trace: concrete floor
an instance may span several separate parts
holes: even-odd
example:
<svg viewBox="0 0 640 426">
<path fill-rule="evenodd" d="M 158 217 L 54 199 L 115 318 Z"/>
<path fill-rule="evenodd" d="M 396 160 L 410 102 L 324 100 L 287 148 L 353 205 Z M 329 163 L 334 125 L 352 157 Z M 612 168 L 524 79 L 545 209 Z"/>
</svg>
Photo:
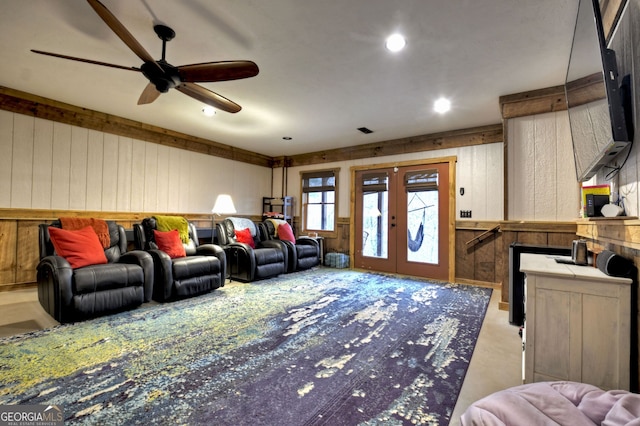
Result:
<svg viewBox="0 0 640 426">
<path fill-rule="evenodd" d="M 508 312 L 499 310 L 500 290 L 494 290 L 473 356 L 451 420 L 450 425 L 460 425 L 459 418 L 471 403 L 496 391 L 521 384 L 522 368 L 522 343 L 518 333 L 518 328 L 510 325 L 508 321 Z M 54 326 L 58 323 L 43 310 L 38 301 L 36 288 L 0 292 L 0 337 L 9 336 Z"/>
<path fill-rule="evenodd" d="M 500 290 L 494 290 L 491 299 L 469 367 L 449 425 L 460 425 L 459 419 L 469 405 L 476 401 L 497 391 L 522 384 L 522 341 L 518 333 L 519 328 L 509 324 L 509 311 L 501 311 L 498 307 L 501 296 Z"/>
</svg>

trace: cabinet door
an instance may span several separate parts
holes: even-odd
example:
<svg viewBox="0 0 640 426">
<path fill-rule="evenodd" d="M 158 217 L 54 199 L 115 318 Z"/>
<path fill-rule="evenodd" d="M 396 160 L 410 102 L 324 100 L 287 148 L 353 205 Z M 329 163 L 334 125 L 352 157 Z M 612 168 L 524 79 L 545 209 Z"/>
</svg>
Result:
<svg viewBox="0 0 640 426">
<path fill-rule="evenodd" d="M 581 355 L 582 361 L 581 381 L 593 384 L 604 389 L 628 389 L 629 383 L 628 367 L 629 363 L 629 334 L 624 335 L 626 327 L 621 322 L 620 314 L 621 310 L 620 299 L 606 296 L 590 294 L 583 294 L 582 299 L 582 325 L 581 329 L 582 341 Z"/>
<path fill-rule="evenodd" d="M 629 388 L 630 311 L 629 306 L 629 285 L 590 282 L 579 280 L 527 275 L 527 286 L 525 362 L 525 382 L 567 380 L 592 384 L 606 390 Z"/>
<path fill-rule="evenodd" d="M 572 293 L 539 288 L 536 292 L 536 311 L 533 319 L 535 323 L 535 340 L 533 369 L 534 369 L 533 381 L 554 380 L 570 380 L 572 367 L 571 345 L 572 329 Z"/>
</svg>

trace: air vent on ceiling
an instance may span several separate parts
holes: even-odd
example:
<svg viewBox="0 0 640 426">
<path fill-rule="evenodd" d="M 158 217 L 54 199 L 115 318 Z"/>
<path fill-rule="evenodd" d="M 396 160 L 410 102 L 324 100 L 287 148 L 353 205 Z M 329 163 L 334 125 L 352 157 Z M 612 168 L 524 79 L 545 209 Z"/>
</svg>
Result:
<svg viewBox="0 0 640 426">
<path fill-rule="evenodd" d="M 356 130 L 358 130 L 363 133 L 366 134 L 374 133 L 373 132 L 373 131 L 366 127 L 361 127 Z"/>
</svg>

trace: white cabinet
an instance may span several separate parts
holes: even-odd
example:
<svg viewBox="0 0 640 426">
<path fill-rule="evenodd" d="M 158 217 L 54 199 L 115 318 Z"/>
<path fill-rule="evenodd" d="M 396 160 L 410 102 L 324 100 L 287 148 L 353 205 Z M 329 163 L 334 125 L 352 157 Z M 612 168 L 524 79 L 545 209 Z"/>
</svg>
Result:
<svg viewBox="0 0 640 426">
<path fill-rule="evenodd" d="M 567 380 L 592 384 L 604 389 L 629 389 L 630 383 L 631 303 L 631 279 L 612 277 L 591 266 L 580 266 L 557 263 L 552 255 L 521 254 L 521 271 L 526 274 L 526 290 L 523 367 L 525 383 L 552 380 Z"/>
</svg>

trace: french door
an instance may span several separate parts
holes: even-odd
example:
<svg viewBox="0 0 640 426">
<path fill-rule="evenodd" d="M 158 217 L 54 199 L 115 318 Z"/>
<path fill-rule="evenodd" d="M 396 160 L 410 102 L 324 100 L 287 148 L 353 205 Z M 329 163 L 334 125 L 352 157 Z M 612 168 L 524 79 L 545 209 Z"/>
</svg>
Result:
<svg viewBox="0 0 640 426">
<path fill-rule="evenodd" d="M 355 171 L 355 218 L 354 257 L 355 267 L 383 272 L 397 273 L 445 280 L 449 280 L 450 239 L 449 235 L 450 211 L 450 185 L 449 162 L 402 166 Z"/>
</svg>

